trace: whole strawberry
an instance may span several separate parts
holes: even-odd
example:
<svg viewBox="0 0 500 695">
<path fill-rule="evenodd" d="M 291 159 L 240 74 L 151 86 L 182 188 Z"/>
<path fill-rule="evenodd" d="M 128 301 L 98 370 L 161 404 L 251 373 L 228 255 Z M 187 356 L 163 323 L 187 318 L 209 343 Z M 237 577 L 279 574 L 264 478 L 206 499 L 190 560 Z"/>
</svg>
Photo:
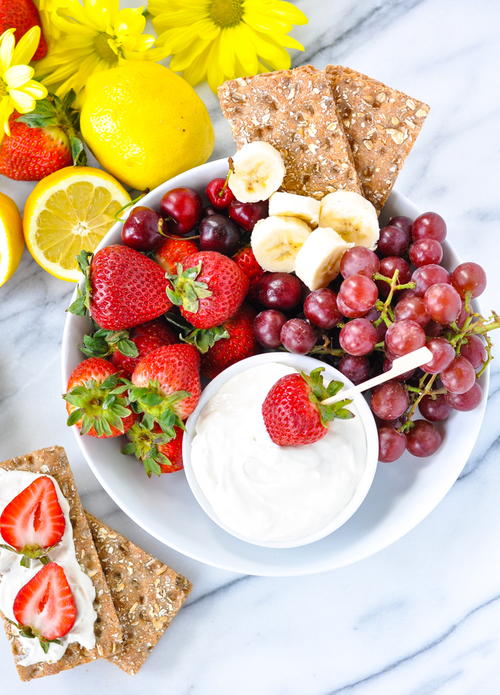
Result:
<svg viewBox="0 0 500 695">
<path fill-rule="evenodd" d="M 332 380 L 325 386 L 322 374 L 324 367 L 318 367 L 308 375 L 303 372 L 284 376 L 278 380 L 270 390 L 262 406 L 263 419 L 268 433 L 273 442 L 280 446 L 298 446 L 313 443 L 324 437 L 328 431 L 328 424 L 335 418 L 348 419 L 354 415 L 344 407 L 352 401 L 345 400 L 329 405 L 322 404 L 323 400 L 336 394 L 343 386 L 342 382 Z"/>
<path fill-rule="evenodd" d="M 242 248 L 233 256 L 233 260 L 248 278 L 251 286 L 261 278 L 265 271 L 262 268 L 258 263 L 250 245 Z"/>
<path fill-rule="evenodd" d="M 11 27 L 16 29 L 15 37 L 17 42 L 30 29 L 34 26 L 38 26 L 42 29 L 40 17 L 38 10 L 32 0 L 0 0 L 0 34 Z M 33 56 L 33 60 L 39 60 L 47 55 L 47 45 L 42 32 L 37 50 Z"/>
<path fill-rule="evenodd" d="M 190 344 L 176 344 L 157 348 L 140 360 L 132 375 L 133 387 L 130 392 L 130 397 L 137 411 L 143 413 L 142 420 L 144 426 L 152 430 L 155 423 L 159 424 L 163 431 L 173 436 L 173 426 L 182 426 L 182 421 L 189 416 L 197 405 L 201 392 L 201 388 L 199 372 L 200 358 L 198 351 Z"/>
<path fill-rule="evenodd" d="M 228 336 L 217 341 L 201 358 L 201 369 L 204 376 L 209 379 L 213 379 L 228 366 L 253 355 L 258 351 L 258 345 L 254 335 L 253 323 L 256 313 L 253 308 L 243 305 L 233 317 L 223 324 Z"/>
<path fill-rule="evenodd" d="M 155 252 L 155 259 L 160 266 L 169 274 L 176 274 L 177 263 L 182 263 L 190 255 L 198 252 L 198 247 L 193 241 L 179 237 L 166 237 Z"/>
<path fill-rule="evenodd" d="M 127 400 L 124 395 L 128 387 L 124 384 L 116 367 L 106 360 L 99 358 L 90 358 L 80 363 L 73 371 L 68 381 L 67 393 L 62 396 L 66 401 L 68 416 L 67 425 L 75 425 L 80 429 L 81 433 L 100 438 L 106 438 L 119 436 L 125 433 L 135 422 L 136 416 L 128 406 Z"/>
<path fill-rule="evenodd" d="M 87 162 L 85 152 L 79 133 L 79 113 L 70 106 L 75 95 L 70 91 L 62 100 L 52 94 L 44 100 L 38 101 L 34 111 L 21 116 L 15 112 L 9 120 L 10 134 L 5 136 L 0 146 L 0 173 L 12 179 L 33 181 L 41 179 L 59 169 L 72 165 L 83 165 Z"/>
<path fill-rule="evenodd" d="M 155 424 L 152 430 L 139 423 L 132 427 L 127 434 L 128 441 L 121 451 L 125 454 L 133 454 L 143 465 L 149 478 L 152 474 L 171 473 L 183 469 L 182 446 L 184 430 L 175 425 L 171 433 L 164 433 L 159 426 Z"/>
<path fill-rule="evenodd" d="M 81 350 L 86 356 L 108 358 L 122 372 L 127 376 L 131 375 L 141 358 L 153 350 L 164 345 L 174 344 L 180 342 L 179 337 L 163 318 L 159 318 L 134 327 L 129 330 L 113 331 L 99 328 L 92 334 L 84 336 Z"/>
<path fill-rule="evenodd" d="M 184 318 L 196 328 L 205 329 L 222 324 L 234 315 L 243 302 L 248 290 L 249 282 L 247 277 L 233 260 L 217 252 L 211 251 L 201 251 L 188 256 L 182 263 L 177 266 L 177 274 L 167 276 L 172 283 L 172 289 L 168 288 L 167 293 L 172 302 L 178 306 Z"/>
<path fill-rule="evenodd" d="M 79 290 L 77 298 L 68 309 L 73 313 L 84 315 L 88 309 L 91 316 L 101 328 L 118 331 L 144 323 L 161 315 L 173 306 L 166 293 L 168 282 L 162 269 L 158 264 L 132 248 L 121 245 L 111 245 L 100 250 L 94 255 L 84 251 L 79 256 L 80 267 L 86 279 L 83 290 Z"/>
</svg>

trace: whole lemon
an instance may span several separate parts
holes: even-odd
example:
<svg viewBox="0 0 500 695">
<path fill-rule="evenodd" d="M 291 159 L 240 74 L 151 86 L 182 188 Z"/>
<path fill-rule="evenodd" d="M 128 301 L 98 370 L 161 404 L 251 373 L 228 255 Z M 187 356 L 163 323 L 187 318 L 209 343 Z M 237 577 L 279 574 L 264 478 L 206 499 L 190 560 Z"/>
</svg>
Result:
<svg viewBox="0 0 500 695">
<path fill-rule="evenodd" d="M 212 152 L 214 143 L 214 132 L 206 107 L 193 89 L 186 81 L 164 66 L 146 61 L 138 61 L 93 74 L 88 81 L 81 113 L 81 129 L 83 137 L 102 166 L 121 181 L 137 189 L 153 188 L 168 179 L 207 160 Z"/>
</svg>

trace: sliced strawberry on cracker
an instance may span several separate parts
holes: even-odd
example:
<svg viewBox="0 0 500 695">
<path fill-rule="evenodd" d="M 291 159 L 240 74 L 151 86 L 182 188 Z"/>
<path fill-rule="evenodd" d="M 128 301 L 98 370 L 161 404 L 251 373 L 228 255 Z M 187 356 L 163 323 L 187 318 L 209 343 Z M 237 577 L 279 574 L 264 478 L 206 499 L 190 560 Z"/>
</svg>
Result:
<svg viewBox="0 0 500 695">
<path fill-rule="evenodd" d="M 77 612 L 75 601 L 63 568 L 53 561 L 46 565 L 26 584 L 21 588 L 14 600 L 13 611 L 21 636 L 38 639 L 45 653 L 49 650 L 51 642 L 56 642 L 71 630 L 76 620 Z"/>
<path fill-rule="evenodd" d="M 338 393 L 343 386 L 342 382 L 333 380 L 325 384 L 322 374 L 324 367 L 315 368 L 308 376 L 303 372 L 284 376 L 276 382 L 267 395 L 262 407 L 263 419 L 269 435 L 273 442 L 280 446 L 297 446 L 313 443 L 324 437 L 328 431 L 328 424 L 335 418 L 348 419 L 354 416 L 346 407 L 352 401 L 344 400 L 328 405 L 323 404 L 322 401 Z"/>
<path fill-rule="evenodd" d="M 54 484 L 48 476 L 40 476 L 11 500 L 4 509 L 0 517 L 0 535 L 8 546 L 0 543 L 0 547 L 22 554 L 21 565 L 29 567 L 31 559 L 38 559 L 44 564 L 49 562 L 47 555 L 50 550 L 61 541 L 65 528 L 65 518 L 59 503 L 56 490 Z"/>
</svg>

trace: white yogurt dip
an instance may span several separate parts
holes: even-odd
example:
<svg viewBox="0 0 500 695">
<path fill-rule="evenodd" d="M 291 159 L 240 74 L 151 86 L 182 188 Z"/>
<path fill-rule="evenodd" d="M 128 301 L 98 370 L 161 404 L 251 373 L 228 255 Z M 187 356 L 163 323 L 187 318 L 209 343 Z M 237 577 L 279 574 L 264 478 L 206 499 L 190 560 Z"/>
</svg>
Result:
<svg viewBox="0 0 500 695">
<path fill-rule="evenodd" d="M 326 436 L 313 444 L 296 447 L 281 447 L 273 443 L 266 430 L 261 410 L 264 399 L 278 378 L 298 371 L 284 364 L 270 363 L 251 368 L 229 379 L 208 402 L 200 413 L 191 445 L 191 467 L 197 482 L 222 526 L 244 539 L 257 543 L 291 542 L 300 540 L 321 531 L 343 511 L 353 497 L 366 466 L 366 438 L 362 422 L 353 405 L 349 406 L 356 416 L 349 420 L 334 419 Z"/>
<path fill-rule="evenodd" d="M 95 598 L 95 588 L 92 581 L 81 569 L 76 557 L 73 539 L 73 531 L 69 515 L 69 505 L 62 493 L 56 480 L 47 474 L 54 484 L 59 502 L 65 518 L 65 531 L 59 544 L 49 552 L 49 558 L 63 567 L 75 601 L 77 612 L 76 621 L 70 632 L 60 639 L 60 644 L 51 643 L 47 653 L 42 650 L 38 639 L 19 637 L 23 650 L 22 654 L 16 662 L 20 665 L 26 666 L 41 662 L 56 662 L 62 657 L 70 643 L 77 642 L 85 648 L 92 649 L 95 645 L 94 625 L 97 615 L 93 605 Z M 21 556 L 6 549 L 0 549 L 0 610 L 8 619 L 15 621 L 13 610 L 14 599 L 21 588 L 36 575 L 43 566 L 39 561 L 32 560 L 30 569 L 20 566 Z M 36 474 L 26 471 L 12 471 L 0 470 L 0 515 L 10 501 L 42 474 Z"/>
</svg>

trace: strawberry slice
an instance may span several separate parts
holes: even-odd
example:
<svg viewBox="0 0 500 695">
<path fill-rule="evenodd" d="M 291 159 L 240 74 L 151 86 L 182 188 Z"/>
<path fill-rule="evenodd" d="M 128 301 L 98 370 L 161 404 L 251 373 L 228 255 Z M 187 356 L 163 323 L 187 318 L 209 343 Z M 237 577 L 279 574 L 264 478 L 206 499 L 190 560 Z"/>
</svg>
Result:
<svg viewBox="0 0 500 695">
<path fill-rule="evenodd" d="M 13 612 L 21 635 L 26 637 L 39 639 L 43 650 L 47 653 L 51 641 L 56 641 L 68 633 L 75 623 L 77 612 L 74 598 L 63 568 L 53 561 L 46 565 L 26 584 L 22 587 L 14 599 Z"/>
<path fill-rule="evenodd" d="M 0 546 L 19 553 L 23 556 L 20 564 L 29 567 L 31 559 L 38 559 L 44 563 L 48 563 L 47 552 L 61 540 L 65 529 L 65 518 L 59 503 L 55 487 L 51 479 L 45 475 L 36 479 L 15 497 L 11 501 L 4 509 L 0 517 L 0 534 L 8 546 Z"/>
</svg>

